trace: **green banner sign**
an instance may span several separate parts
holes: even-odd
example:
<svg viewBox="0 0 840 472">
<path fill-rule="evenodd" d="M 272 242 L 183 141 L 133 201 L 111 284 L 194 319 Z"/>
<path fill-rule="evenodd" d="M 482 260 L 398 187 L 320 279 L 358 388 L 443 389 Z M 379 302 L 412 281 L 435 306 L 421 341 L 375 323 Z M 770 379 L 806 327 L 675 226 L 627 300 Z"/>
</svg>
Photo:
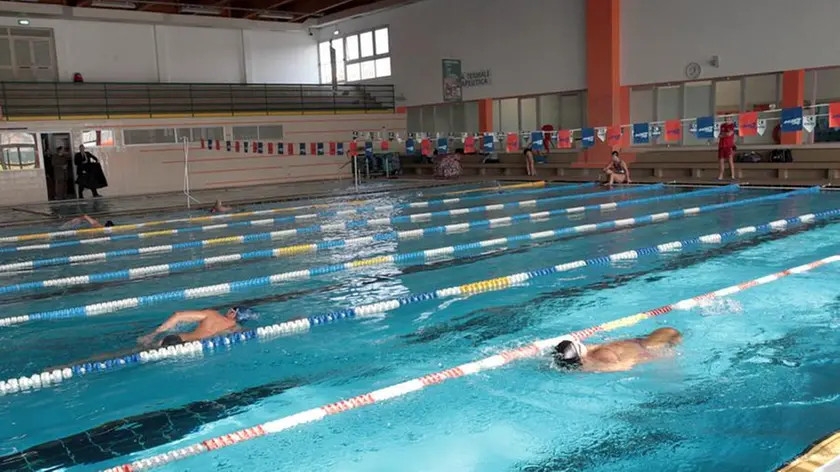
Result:
<svg viewBox="0 0 840 472">
<path fill-rule="evenodd" d="M 462 101 L 462 88 L 461 81 L 462 71 L 461 60 L 455 59 L 442 59 L 442 76 L 443 102 L 458 102 Z"/>
</svg>

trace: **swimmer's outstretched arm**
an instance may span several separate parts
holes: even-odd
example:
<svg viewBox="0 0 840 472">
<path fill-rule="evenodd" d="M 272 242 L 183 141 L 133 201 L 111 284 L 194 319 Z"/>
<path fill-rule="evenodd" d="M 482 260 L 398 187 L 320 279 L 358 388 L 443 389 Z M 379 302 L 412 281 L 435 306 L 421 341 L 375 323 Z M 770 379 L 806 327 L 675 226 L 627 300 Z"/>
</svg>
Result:
<svg viewBox="0 0 840 472">
<path fill-rule="evenodd" d="M 201 322 L 209 316 L 209 310 L 199 310 L 197 311 L 184 311 L 175 313 L 165 322 L 157 328 L 153 332 L 139 338 L 138 341 L 141 344 L 148 344 L 152 342 L 156 336 L 175 328 L 178 324 L 182 323 Z"/>
</svg>

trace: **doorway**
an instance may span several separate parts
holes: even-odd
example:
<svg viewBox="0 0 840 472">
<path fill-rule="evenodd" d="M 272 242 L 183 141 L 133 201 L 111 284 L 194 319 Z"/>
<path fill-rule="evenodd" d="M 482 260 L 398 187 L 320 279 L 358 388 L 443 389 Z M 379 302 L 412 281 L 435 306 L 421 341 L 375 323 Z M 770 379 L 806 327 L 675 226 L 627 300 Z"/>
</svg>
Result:
<svg viewBox="0 0 840 472">
<path fill-rule="evenodd" d="M 72 199 L 77 198 L 72 155 L 72 147 L 71 136 L 69 132 L 58 132 L 56 133 L 41 133 L 41 145 L 43 150 L 44 164 L 48 197 L 49 201 Z"/>
</svg>

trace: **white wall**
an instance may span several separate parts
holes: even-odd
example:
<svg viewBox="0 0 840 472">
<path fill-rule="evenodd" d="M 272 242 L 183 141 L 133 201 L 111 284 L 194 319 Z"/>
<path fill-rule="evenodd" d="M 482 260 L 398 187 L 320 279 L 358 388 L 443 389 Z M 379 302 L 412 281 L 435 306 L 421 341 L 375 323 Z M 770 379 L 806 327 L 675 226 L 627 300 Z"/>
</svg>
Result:
<svg viewBox="0 0 840 472">
<path fill-rule="evenodd" d="M 87 82 L 107 81 L 122 82 L 280 83 L 318 83 L 317 42 L 304 31 L 273 31 L 161 25 L 77 20 L 32 18 L 30 27 L 53 29 L 59 80 L 70 81 L 75 72 L 81 72 Z M 0 17 L 0 26 L 16 26 L 16 18 Z"/>
<path fill-rule="evenodd" d="M 464 100 L 576 90 L 586 88 L 585 63 L 585 0 L 523 0 L 516 2 L 504 0 L 427 0 L 412 5 L 338 23 L 337 27 L 343 35 L 382 26 L 389 25 L 392 77 L 378 80 L 377 83 L 394 83 L 397 94 L 404 94 L 407 100 L 398 104 L 408 106 L 442 102 L 442 58 L 461 59 L 464 73 L 488 68 L 492 70 L 492 85 L 463 89 Z M 321 29 L 318 36 L 323 40 L 331 38 L 334 26 Z"/>
<path fill-rule="evenodd" d="M 809 0 L 805 3 L 786 0 L 715 0 L 693 1 L 655 0 L 623 0 L 621 13 L 622 57 L 622 85 L 633 85 L 686 80 L 684 69 L 689 62 L 697 62 L 703 66 L 701 78 L 767 73 L 793 69 L 840 65 L 840 52 L 836 40 L 836 21 L 840 16 L 840 3 L 836 0 Z M 707 61 L 714 55 L 720 56 L 720 68 L 707 66 Z"/>
</svg>

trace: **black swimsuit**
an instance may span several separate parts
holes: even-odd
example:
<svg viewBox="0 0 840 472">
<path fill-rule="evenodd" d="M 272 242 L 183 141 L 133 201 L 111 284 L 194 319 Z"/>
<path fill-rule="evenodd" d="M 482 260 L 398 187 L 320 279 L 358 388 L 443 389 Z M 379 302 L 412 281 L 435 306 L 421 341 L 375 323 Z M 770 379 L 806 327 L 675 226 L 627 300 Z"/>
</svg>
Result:
<svg viewBox="0 0 840 472">
<path fill-rule="evenodd" d="M 612 165 L 612 169 L 614 173 L 619 174 L 625 174 L 625 171 L 623 167 L 621 162 L 617 162 L 619 163 L 613 163 Z"/>
</svg>

